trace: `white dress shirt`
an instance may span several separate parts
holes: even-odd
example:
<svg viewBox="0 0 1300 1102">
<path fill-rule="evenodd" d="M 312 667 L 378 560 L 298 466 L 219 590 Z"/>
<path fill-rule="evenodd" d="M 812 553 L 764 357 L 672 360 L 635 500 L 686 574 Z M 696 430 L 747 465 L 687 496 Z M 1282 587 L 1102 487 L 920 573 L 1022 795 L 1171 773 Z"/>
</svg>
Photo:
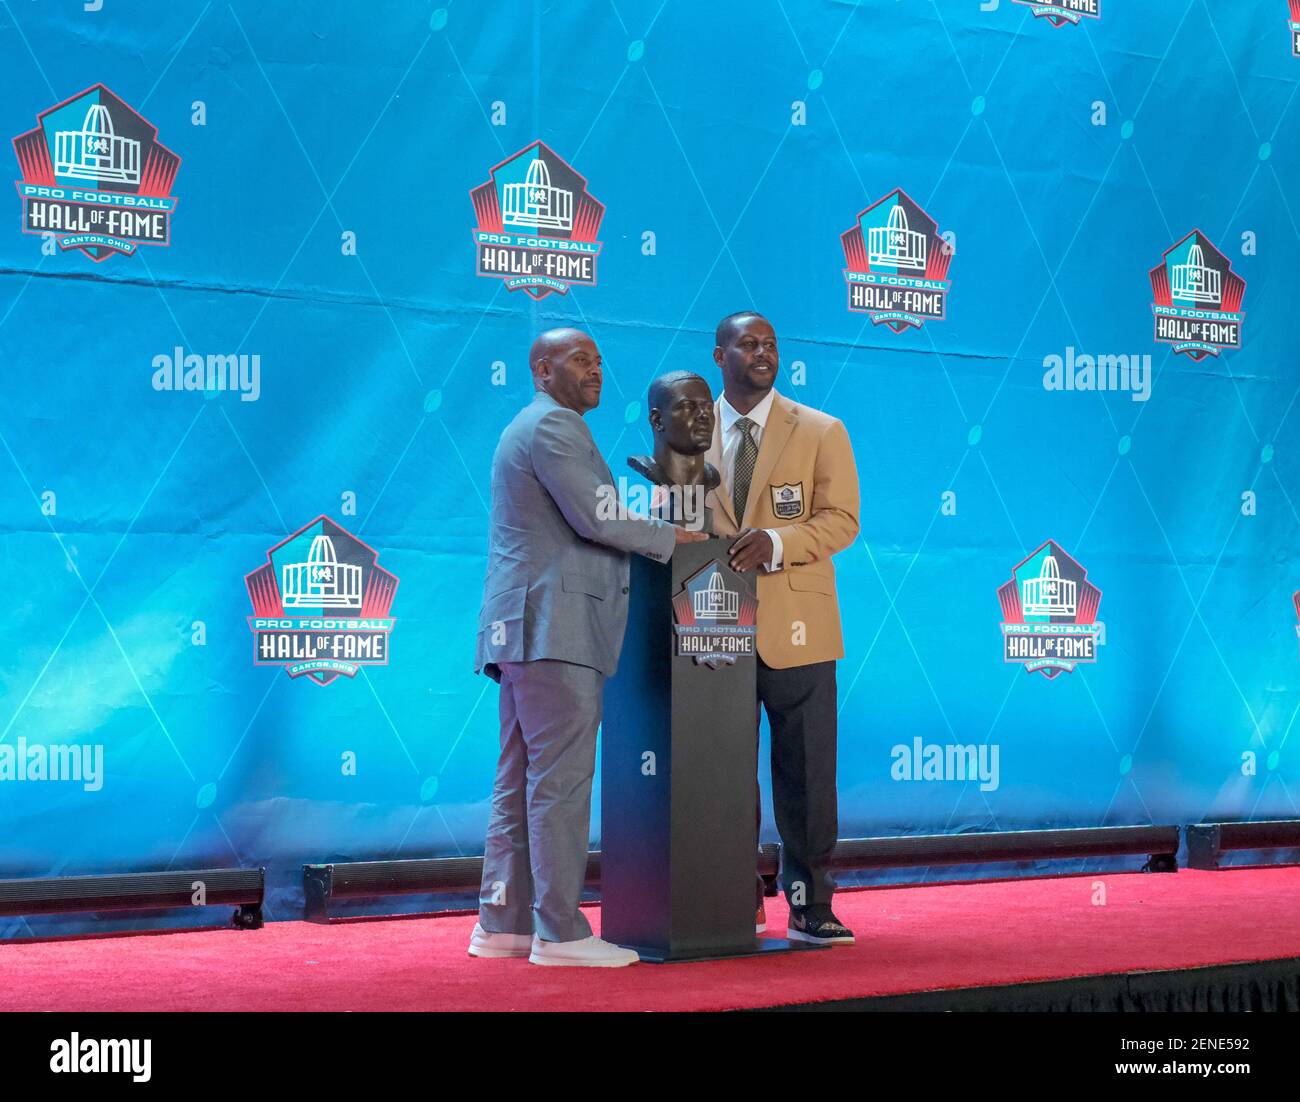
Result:
<svg viewBox="0 0 1300 1102">
<path fill-rule="evenodd" d="M 755 425 L 749 432 L 756 444 L 761 447 L 762 434 L 772 409 L 776 391 L 772 389 L 748 414 L 741 414 L 732 407 L 723 394 L 719 401 L 721 420 L 720 430 L 722 449 L 723 475 L 727 492 L 731 493 L 734 483 L 735 464 L 740 444 L 744 435 L 736 423 L 743 417 L 747 417 Z M 783 543 L 778 529 L 765 529 L 773 544 L 773 558 L 766 568 L 769 572 L 779 570 L 783 562 Z M 762 488 L 751 484 L 748 491 L 751 496 Z M 743 518 L 737 517 L 737 525 L 743 524 Z"/>
</svg>

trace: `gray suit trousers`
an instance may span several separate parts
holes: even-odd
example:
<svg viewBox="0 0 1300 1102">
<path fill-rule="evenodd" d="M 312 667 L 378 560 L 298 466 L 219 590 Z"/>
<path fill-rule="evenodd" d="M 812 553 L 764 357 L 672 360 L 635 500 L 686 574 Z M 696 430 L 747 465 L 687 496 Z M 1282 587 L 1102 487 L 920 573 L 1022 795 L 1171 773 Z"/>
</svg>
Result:
<svg viewBox="0 0 1300 1102">
<path fill-rule="evenodd" d="M 556 660 L 500 662 L 500 712 L 501 746 L 484 855 L 479 921 L 485 932 L 538 935 L 542 940 L 560 942 L 590 937 L 591 927 L 579 909 L 588 852 L 591 795 L 598 727 L 601 720 L 604 676 L 593 668 Z"/>
</svg>

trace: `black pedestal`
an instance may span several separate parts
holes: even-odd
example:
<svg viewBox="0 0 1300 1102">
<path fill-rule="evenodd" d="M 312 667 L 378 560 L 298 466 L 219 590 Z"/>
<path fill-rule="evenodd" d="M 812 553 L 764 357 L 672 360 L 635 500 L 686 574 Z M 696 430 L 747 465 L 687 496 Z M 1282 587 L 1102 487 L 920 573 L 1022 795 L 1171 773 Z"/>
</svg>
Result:
<svg viewBox="0 0 1300 1102">
<path fill-rule="evenodd" d="M 602 732 L 601 937 L 635 949 L 649 962 L 696 960 L 814 946 L 755 936 L 757 837 L 757 745 L 756 660 L 752 634 L 745 638 L 744 626 L 755 614 L 753 575 L 736 575 L 727 565 L 728 539 L 717 538 L 678 547 L 667 565 L 633 555 L 628 625 L 618 672 L 606 686 Z M 714 627 L 733 661 L 714 656 L 711 664 L 680 654 L 674 626 L 674 598 L 689 625 L 696 610 L 704 611 L 693 627 L 709 639 Z"/>
</svg>

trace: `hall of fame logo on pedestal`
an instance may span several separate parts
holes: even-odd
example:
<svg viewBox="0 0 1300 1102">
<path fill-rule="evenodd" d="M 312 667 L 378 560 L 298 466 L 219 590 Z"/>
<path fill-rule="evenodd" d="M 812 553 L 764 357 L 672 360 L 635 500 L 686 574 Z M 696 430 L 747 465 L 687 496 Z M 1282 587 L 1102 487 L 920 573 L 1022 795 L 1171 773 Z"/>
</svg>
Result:
<svg viewBox="0 0 1300 1102">
<path fill-rule="evenodd" d="M 586 180 L 540 140 L 493 167 L 490 180 L 470 191 L 478 225 L 473 234 L 477 253 L 477 275 L 503 279 L 508 290 L 523 290 L 537 300 L 554 291 L 564 294 L 571 285 L 596 285 L 596 263 L 602 244 L 595 238 L 606 207 L 587 192 Z"/>
<path fill-rule="evenodd" d="M 255 665 L 282 665 L 293 678 L 305 676 L 324 686 L 340 675 L 355 676 L 361 666 L 388 665 L 389 636 L 396 621 L 388 616 L 399 579 L 377 565 L 377 552 L 322 515 L 269 550 L 267 563 L 247 575 L 245 580 L 255 614 L 247 619 L 255 639 Z"/>
<path fill-rule="evenodd" d="M 1050 680 L 1064 672 L 1072 672 L 1078 663 L 1095 663 L 1098 644 L 1103 636 L 1103 625 L 1096 620 L 1102 591 L 1087 581 L 1087 572 L 1055 542 L 1049 540 L 1014 568 L 1011 580 L 998 589 L 1003 615 L 1004 662 L 1022 664 L 1028 672 L 1040 672 Z"/>
<path fill-rule="evenodd" d="M 897 188 L 861 212 L 855 225 L 840 236 L 847 264 L 844 274 L 848 289 L 848 310 L 867 313 L 875 325 L 886 324 L 896 332 L 945 317 L 947 295 L 951 285 L 946 277 L 954 249 L 937 233 L 937 224 L 904 192 Z"/>
<path fill-rule="evenodd" d="M 1013 0 L 1013 2 L 1029 7 L 1034 16 L 1047 19 L 1055 27 L 1077 24 L 1084 18 L 1100 19 L 1100 0 Z"/>
<path fill-rule="evenodd" d="M 681 590 L 673 599 L 674 629 L 677 642 L 676 654 L 715 669 L 724 664 L 733 665 L 737 658 L 752 658 L 755 654 L 757 601 L 749 581 L 715 559 L 685 580 Z"/>
<path fill-rule="evenodd" d="M 1289 24 L 1293 57 L 1300 57 L 1300 0 L 1289 0 L 1290 15 Z"/>
<path fill-rule="evenodd" d="M 133 255 L 140 244 L 163 246 L 170 244 L 170 219 L 178 201 L 169 193 L 180 165 L 180 158 L 156 140 L 157 129 L 103 85 L 98 84 L 38 114 L 38 127 L 13 139 L 22 178 L 16 185 L 23 202 L 22 231 L 39 236 L 51 232 L 62 251 L 80 250 L 98 263 L 115 254 Z"/>
<path fill-rule="evenodd" d="M 1223 348 L 1240 348 L 1243 317 L 1241 306 L 1247 282 L 1232 271 L 1230 261 L 1198 230 L 1194 230 L 1165 253 L 1163 262 L 1149 272 L 1154 296 L 1155 340 L 1172 345 L 1175 353 L 1183 353 L 1198 361 L 1210 355 L 1218 356 Z"/>
</svg>

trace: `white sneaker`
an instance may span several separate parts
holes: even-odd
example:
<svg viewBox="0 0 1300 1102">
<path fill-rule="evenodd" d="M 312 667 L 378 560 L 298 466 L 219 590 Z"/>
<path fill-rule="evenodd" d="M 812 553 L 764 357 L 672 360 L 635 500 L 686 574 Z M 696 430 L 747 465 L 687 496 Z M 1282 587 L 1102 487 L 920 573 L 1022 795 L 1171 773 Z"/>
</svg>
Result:
<svg viewBox="0 0 1300 1102">
<path fill-rule="evenodd" d="M 483 930 L 480 924 L 476 922 L 468 949 L 468 955 L 486 958 L 524 957 L 529 955 L 533 935 L 525 934 L 494 933 Z"/>
<path fill-rule="evenodd" d="M 635 951 L 619 947 L 594 936 L 570 942 L 549 942 L 533 936 L 529 960 L 532 964 L 547 966 L 596 967 L 610 968 L 626 966 L 640 961 Z"/>
</svg>

